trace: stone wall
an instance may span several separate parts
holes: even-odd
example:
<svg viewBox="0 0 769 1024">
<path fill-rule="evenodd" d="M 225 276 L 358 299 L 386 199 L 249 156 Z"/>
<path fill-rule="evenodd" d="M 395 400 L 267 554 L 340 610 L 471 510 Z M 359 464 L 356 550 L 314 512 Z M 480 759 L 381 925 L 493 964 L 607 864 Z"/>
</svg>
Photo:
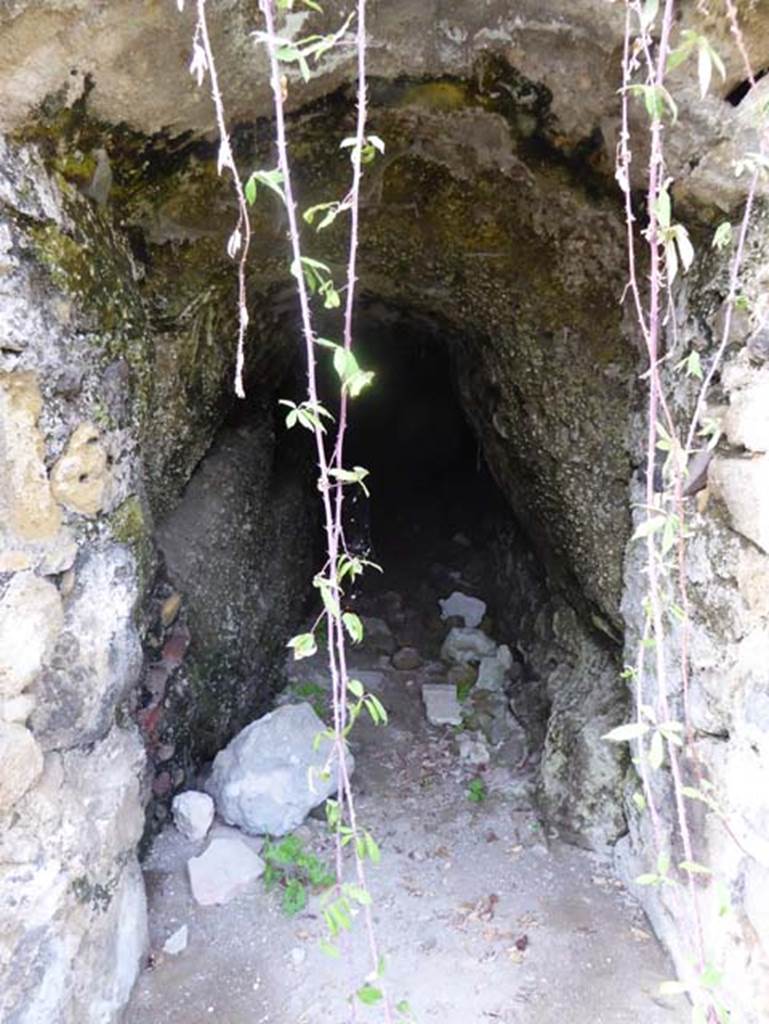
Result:
<svg viewBox="0 0 769 1024">
<path fill-rule="evenodd" d="M 691 755 L 684 759 L 684 783 L 713 797 L 714 806 L 687 800 L 696 860 L 713 871 L 713 880 L 698 884 L 706 957 L 724 976 L 724 994 L 738 1021 L 759 1022 L 769 1015 L 769 922 L 766 915 L 766 883 L 769 877 L 769 493 L 765 475 L 769 449 L 767 317 L 769 310 L 769 254 L 766 210 L 760 208 L 752 227 L 742 286 L 751 313 L 738 308 L 724 364 L 711 392 L 707 413 L 721 435 L 702 490 L 684 502 L 688 529 L 686 572 L 690 606 L 688 703 L 694 742 Z M 671 328 L 667 343 L 683 353 L 694 347 L 707 358 L 722 330 L 728 274 L 727 257 L 708 260 L 696 280 L 681 288 L 676 336 Z M 658 933 L 673 952 L 681 977 L 691 978 L 695 924 L 688 901 L 676 888 L 634 886 Z M 631 797 L 640 784 L 634 770 L 627 779 L 629 835 L 617 847 L 618 866 L 628 882 L 655 869 L 648 812 L 641 816 Z M 623 609 L 628 626 L 626 662 L 634 665 L 643 624 L 641 603 L 647 589 L 639 544 L 629 548 Z M 666 765 L 655 781 L 655 795 L 661 807 L 662 837 L 675 862 L 683 857 Z M 681 625 L 671 625 L 667 658 L 674 713 L 685 720 L 681 683 Z M 683 423 L 691 415 L 695 389 L 671 373 L 667 381 L 675 412 Z M 646 700 L 654 701 L 655 686 L 647 680 L 643 689 Z M 632 492 L 639 503 L 644 500 L 639 483 Z"/>
<path fill-rule="evenodd" d="M 179 316 L 162 293 L 162 311 L 111 211 L 101 207 L 40 156 L 45 147 L 4 142 L 0 148 L 0 481 L 0 1017 L 11 1024 L 105 1022 L 118 1019 L 146 951 L 145 893 L 137 859 L 148 794 L 165 798 L 269 696 L 301 603 L 312 527 L 304 511 L 304 473 L 300 465 L 287 482 L 275 462 L 273 413 L 252 387 L 253 450 L 238 453 L 247 467 L 232 467 L 229 496 L 218 486 L 220 532 L 232 540 L 252 533 L 256 543 L 239 547 L 236 580 L 212 565 L 206 569 L 222 587 L 229 577 L 238 607 L 228 607 L 218 591 L 220 619 L 209 608 L 208 629 L 195 612 L 210 598 L 172 556 L 174 528 L 166 532 L 169 573 L 183 588 L 166 647 L 155 649 L 162 613 L 155 599 L 160 561 L 155 543 L 154 517 L 173 510 L 229 407 L 232 332 L 217 333 L 216 290 L 208 280 L 204 314 L 189 301 L 199 298 L 196 262 L 171 297 L 183 307 Z M 158 743 L 161 712 L 180 704 L 177 690 L 147 690 L 148 673 L 166 664 L 186 703 L 191 678 L 198 682 L 191 716 L 178 715 L 172 735 Z M 289 364 L 267 338 L 248 369 L 268 394 Z M 219 661 L 219 716 L 209 713 L 217 698 L 210 671 L 194 673 L 194 657 L 205 667 L 226 648 L 242 647 L 240 660 Z M 178 254 L 170 253 L 157 273 L 171 273 Z M 196 640 L 185 662 L 187 622 Z M 260 468 L 246 495 L 249 468 Z M 248 594 L 236 590 L 244 578 L 253 584 Z M 295 538 L 285 526 L 289 518 L 299 530 Z"/>
<path fill-rule="evenodd" d="M 0 528 L 0 916 L 3 923 L 0 945 L 0 1017 L 9 1023 L 114 1019 L 130 993 L 146 945 L 145 894 L 135 852 L 143 826 L 141 790 L 145 751 L 135 728 L 115 712 L 138 678 L 142 657 L 134 610 L 141 589 L 137 546 L 122 541 L 110 524 L 135 485 L 135 450 L 124 427 L 111 416 L 87 324 L 69 293 L 57 287 L 29 254 L 38 232 L 46 226 L 58 232 L 68 222 L 60 191 L 31 151 L 3 146 L 0 161 L 2 293 L 2 337 L 0 341 L 0 466 L 2 518 Z"/>
</svg>

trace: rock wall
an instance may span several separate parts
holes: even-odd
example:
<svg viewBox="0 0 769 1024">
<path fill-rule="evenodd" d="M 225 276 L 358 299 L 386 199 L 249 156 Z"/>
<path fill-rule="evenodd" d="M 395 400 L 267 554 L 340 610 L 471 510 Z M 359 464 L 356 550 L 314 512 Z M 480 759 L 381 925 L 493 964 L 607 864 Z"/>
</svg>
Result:
<svg viewBox="0 0 769 1024">
<path fill-rule="evenodd" d="M 766 209 L 760 209 L 752 227 L 742 286 L 750 311 L 738 308 L 724 364 L 711 391 L 707 414 L 720 433 L 704 488 L 684 503 L 690 537 L 687 547 L 686 575 L 690 606 L 688 703 L 694 742 L 691 755 L 683 760 L 684 783 L 712 798 L 712 805 L 687 800 L 692 826 L 695 859 L 713 872 L 713 878 L 697 884 L 707 962 L 724 975 L 721 993 L 739 1021 L 760 1022 L 769 1014 L 769 935 L 764 887 L 769 876 L 769 719 L 767 715 L 769 682 L 769 491 L 764 480 L 769 449 L 767 347 L 769 256 Z M 671 326 L 668 341 L 674 353 L 695 348 L 706 358 L 721 336 L 728 276 L 727 258 L 708 260 L 697 280 L 681 287 L 676 336 Z M 691 978 L 696 926 L 689 903 L 677 887 L 634 887 L 656 929 L 673 952 L 681 978 Z M 654 839 L 647 814 L 640 814 L 631 797 L 640 784 L 634 770 L 627 779 L 629 835 L 617 847 L 618 866 L 630 883 L 642 873 L 654 872 Z M 647 588 L 638 544 L 629 548 L 623 609 L 628 626 L 626 662 L 634 665 L 643 624 L 641 605 Z M 676 862 L 683 859 L 667 764 L 655 778 L 654 794 L 660 805 L 662 840 Z M 685 720 L 681 683 L 682 626 L 671 622 L 668 667 L 674 714 Z M 669 373 L 668 388 L 681 423 L 691 415 L 695 395 L 692 385 Z M 647 701 L 654 701 L 654 682 L 645 678 L 642 691 Z M 640 483 L 633 493 L 642 502 Z"/>
<path fill-rule="evenodd" d="M 260 432 L 233 475 L 248 479 L 248 459 L 257 471 L 247 496 L 232 486 L 231 520 L 218 516 L 229 541 L 253 531 L 254 543 L 240 545 L 237 580 L 219 571 L 216 585 L 252 583 L 247 596 L 237 592 L 236 608 L 219 601 L 230 651 L 245 634 L 241 661 L 222 664 L 218 684 L 236 710 L 209 716 L 215 693 L 204 699 L 209 676 L 199 673 L 194 716 L 181 716 L 170 738 L 157 735 L 162 711 L 185 705 L 193 663 L 184 661 L 187 622 L 198 630 L 193 655 L 206 666 L 223 645 L 194 613 L 201 589 L 168 553 L 185 591 L 166 646 L 156 652 L 159 613 L 155 600 L 159 563 L 153 518 L 173 509 L 232 402 L 229 392 L 232 332 L 219 334 L 215 281 L 207 280 L 202 311 L 196 261 L 171 296 L 158 286 L 159 302 L 112 211 L 84 194 L 58 168 L 45 142 L 32 145 L 15 141 L 0 145 L 0 262 L 3 280 L 0 302 L 0 762 L 0 1017 L 11 1024 L 117 1021 L 146 951 L 145 893 L 137 858 L 148 794 L 165 798 L 194 770 L 204 752 L 217 748 L 269 694 L 299 607 L 312 528 L 304 517 L 303 473 L 284 483 L 274 461 L 272 416 L 252 389 L 253 416 Z M 288 364 L 267 338 L 249 370 L 269 392 Z M 177 690 L 147 690 L 148 674 L 163 665 L 176 674 Z M 158 277 L 176 272 L 179 252 L 156 262 Z M 299 530 L 297 543 L 285 526 L 289 516 Z"/>
<path fill-rule="evenodd" d="M 131 491 L 134 453 L 126 432 L 118 422 L 108 429 L 109 406 L 101 403 L 100 371 L 87 326 L 70 294 L 58 287 L 29 255 L 41 229 L 61 230 L 68 221 L 61 193 L 32 151 L 3 146 L 0 161 L 2 275 L 0 363 L 0 477 L 3 481 L 0 544 L 0 914 L 3 923 L 0 944 L 0 1016 L 7 1022 L 114 1020 L 128 996 L 146 946 L 145 895 L 135 851 L 143 826 L 141 790 L 145 751 L 135 728 L 115 713 L 139 676 L 142 652 L 133 613 L 140 592 L 139 549 L 122 541 L 112 522 Z"/>
</svg>

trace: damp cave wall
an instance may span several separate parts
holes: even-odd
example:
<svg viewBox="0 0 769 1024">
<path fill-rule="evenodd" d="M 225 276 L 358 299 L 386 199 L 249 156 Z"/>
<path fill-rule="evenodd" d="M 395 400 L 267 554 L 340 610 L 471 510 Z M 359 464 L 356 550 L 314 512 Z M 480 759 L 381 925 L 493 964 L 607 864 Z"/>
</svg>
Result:
<svg viewBox="0 0 769 1024">
<path fill-rule="evenodd" d="M 146 940 L 144 894 L 136 857 L 148 795 L 165 796 L 188 777 L 195 743 L 209 749 L 246 715 L 257 686 L 227 692 L 239 631 L 220 630 L 230 598 L 242 615 L 242 576 L 219 574 L 217 644 L 204 644 L 188 586 L 178 616 L 171 615 L 174 515 L 211 465 L 227 439 L 203 461 L 230 410 L 235 281 L 223 251 L 234 207 L 216 172 L 209 99 L 186 76 L 191 21 L 162 6 L 123 0 L 107 5 L 11 0 L 0 16 L 2 109 L 0 151 L 0 461 L 2 465 L 0 576 L 0 1016 L 15 1023 L 117 1020 L 133 983 Z M 625 635 L 627 662 L 636 651 L 644 574 L 627 540 L 642 454 L 637 337 L 616 301 L 623 284 L 623 226 L 610 176 L 617 121 L 616 61 L 622 33 L 619 12 L 591 0 L 563 6 L 539 0 L 510 17 L 505 3 L 457 3 L 448 18 L 435 5 L 371 4 L 372 125 L 387 140 L 388 154 L 366 177 L 361 287 L 369 297 L 452 327 L 458 391 L 494 474 L 519 523 L 537 524 L 531 539 L 563 572 L 533 600 L 528 575 L 501 535 L 499 587 L 510 608 L 510 629 L 525 632 L 538 695 L 551 710 L 543 746 L 542 799 L 552 823 L 572 838 L 598 845 L 617 838 L 617 864 L 629 880 L 648 868 L 652 841 L 631 797 L 638 784 L 631 766 L 599 740 L 621 718 L 629 696 L 617 679 L 616 639 Z M 714 958 L 725 961 L 734 1005 L 748 1024 L 766 1017 L 768 925 L 763 897 L 769 872 L 767 774 L 767 468 L 766 215 L 761 205 L 744 287 L 751 313 L 739 316 L 711 411 L 724 430 L 705 498 L 692 507 L 693 668 L 691 690 L 699 746 L 740 845 L 705 811 L 697 821 L 698 855 L 722 876 L 735 911 L 724 925 L 707 913 Z M 670 138 L 669 164 L 677 200 L 697 241 L 740 206 L 743 186 L 731 174 L 731 159 L 751 143 L 750 113 L 766 91 L 732 109 L 722 99 L 739 81 L 732 72 L 721 93 L 701 102 L 679 71 L 680 130 Z M 250 274 L 249 397 L 268 407 L 293 358 L 291 289 L 280 250 L 286 227 L 269 201 L 255 212 L 257 271 Z M 306 88 L 289 89 L 301 191 L 309 204 L 343 191 L 347 166 L 333 140 L 348 133 L 348 66 L 334 62 Z M 265 70 L 247 40 L 252 4 L 226 0 L 212 28 L 226 58 L 225 86 L 240 160 L 263 167 L 271 157 Z M 267 413 L 248 429 L 261 458 L 233 504 L 261 525 L 241 551 L 264 566 L 265 535 L 307 515 L 297 482 L 272 501 L 277 429 Z M 714 254 L 677 290 L 677 345 L 711 350 L 726 295 L 727 257 Z M 685 972 L 689 927 L 660 891 L 637 891 L 655 926 Z M 280 554 L 283 586 L 270 602 L 287 626 L 305 575 L 302 551 Z M 756 67 L 768 63 L 765 14 L 746 4 L 746 34 Z M 708 23 L 732 69 L 738 66 L 722 20 Z M 327 237 L 319 251 L 335 267 L 341 262 L 342 238 Z M 674 837 L 665 772 L 659 778 L 666 836 Z M 179 708 L 201 706 L 212 697 L 204 721 L 184 721 Z M 691 391 L 671 380 L 677 410 L 691 409 Z M 232 520 L 224 521 L 214 556 L 233 544 Z M 695 23 L 695 4 L 681 4 L 681 28 Z M 271 687 L 269 658 L 259 669 L 259 686 Z M 208 691 L 213 664 L 225 689 Z M 162 731 L 168 710 L 178 737 Z"/>
</svg>

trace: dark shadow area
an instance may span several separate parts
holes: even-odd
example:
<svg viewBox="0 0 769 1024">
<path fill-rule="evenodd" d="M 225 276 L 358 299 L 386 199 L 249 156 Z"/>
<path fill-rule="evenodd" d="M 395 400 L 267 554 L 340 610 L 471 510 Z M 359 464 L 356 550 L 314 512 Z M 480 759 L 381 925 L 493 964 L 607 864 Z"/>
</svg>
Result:
<svg viewBox="0 0 769 1024">
<path fill-rule="evenodd" d="M 753 85 L 765 77 L 769 72 L 769 68 L 763 68 L 755 73 L 753 83 L 747 79 L 740 82 L 732 88 L 725 98 L 728 103 L 734 107 L 738 107 L 751 91 Z"/>
<path fill-rule="evenodd" d="M 480 549 L 500 522 L 511 517 L 509 510 L 488 469 L 479 444 L 462 411 L 454 380 L 450 347 L 446 340 L 424 323 L 372 318 L 362 324 L 357 347 L 360 364 L 376 373 L 374 385 L 352 404 L 346 464 L 364 466 L 370 470 L 370 500 L 358 495 L 352 500 L 347 540 L 355 547 L 366 543 L 368 530 L 373 559 L 384 563 L 389 581 L 405 572 L 427 571 L 458 535 Z"/>
</svg>

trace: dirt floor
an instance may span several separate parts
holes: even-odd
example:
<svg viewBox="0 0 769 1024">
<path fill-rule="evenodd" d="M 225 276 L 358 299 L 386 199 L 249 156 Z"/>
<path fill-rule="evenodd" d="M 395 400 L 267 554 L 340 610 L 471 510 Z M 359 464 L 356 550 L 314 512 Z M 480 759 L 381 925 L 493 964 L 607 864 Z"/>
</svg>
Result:
<svg viewBox="0 0 769 1024">
<path fill-rule="evenodd" d="M 684 1003 L 658 997 L 659 983 L 675 975 L 642 914 L 599 857 L 567 845 L 547 833 L 532 802 L 532 776 L 514 768 L 510 750 L 498 748 L 483 775 L 487 795 L 479 804 L 469 800 L 469 786 L 480 770 L 459 760 L 455 729 L 428 725 L 421 699 L 421 680 L 436 666 L 397 672 L 377 642 L 353 652 L 357 672 L 390 710 L 390 725 L 379 729 L 361 721 L 353 737 L 358 815 L 381 844 L 382 862 L 369 871 L 378 935 L 387 966 L 384 982 L 393 1003 L 407 999 L 415 1021 L 445 1024 L 672 1024 L 690 1019 Z M 142 975 L 125 1020 L 129 1024 L 345 1024 L 351 1019 L 347 997 L 368 972 L 362 919 L 355 922 L 349 966 L 324 954 L 318 946 L 325 933 L 317 894 L 295 918 L 284 916 L 278 891 L 266 892 L 262 884 L 223 907 L 199 907 L 191 897 L 185 862 L 206 844 L 189 843 L 170 826 L 158 839 L 145 865 L 150 905 L 152 963 Z M 308 846 L 332 864 L 333 842 L 323 821 L 310 818 L 299 831 Z M 165 940 L 183 924 L 189 926 L 189 946 L 175 957 L 161 951 Z M 322 666 L 303 663 L 299 678 L 322 679 Z M 357 1010 L 360 1021 L 383 1020 L 382 1007 Z"/>
</svg>

